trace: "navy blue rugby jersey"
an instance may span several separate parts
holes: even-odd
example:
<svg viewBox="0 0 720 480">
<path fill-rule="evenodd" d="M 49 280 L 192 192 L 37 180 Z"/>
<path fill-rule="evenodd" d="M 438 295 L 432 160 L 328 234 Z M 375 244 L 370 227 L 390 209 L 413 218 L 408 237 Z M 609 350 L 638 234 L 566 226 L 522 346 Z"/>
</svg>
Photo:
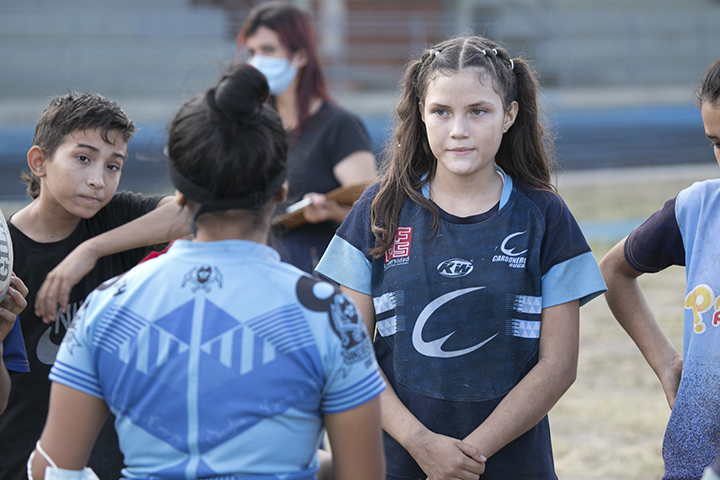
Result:
<svg viewBox="0 0 720 480">
<path fill-rule="evenodd" d="M 595 259 L 569 209 L 556 194 L 529 189 L 506 176 L 500 203 L 489 213 L 460 219 L 441 210 L 439 231 L 431 232 L 431 213 L 408 198 L 404 206 L 393 246 L 380 258 L 374 258 L 367 253 L 375 244 L 370 228 L 370 205 L 380 186 L 370 187 L 336 233 L 316 271 L 348 288 L 373 296 L 377 325 L 376 352 L 379 364 L 402 401 L 429 430 L 461 439 L 481 424 L 510 390 L 537 364 L 541 309 L 575 300 L 583 304 L 606 290 Z M 490 458 L 483 479 L 502 478 L 555 479 L 547 419 Z M 422 472 L 407 452 L 386 434 L 389 478 L 421 478 Z"/>
</svg>

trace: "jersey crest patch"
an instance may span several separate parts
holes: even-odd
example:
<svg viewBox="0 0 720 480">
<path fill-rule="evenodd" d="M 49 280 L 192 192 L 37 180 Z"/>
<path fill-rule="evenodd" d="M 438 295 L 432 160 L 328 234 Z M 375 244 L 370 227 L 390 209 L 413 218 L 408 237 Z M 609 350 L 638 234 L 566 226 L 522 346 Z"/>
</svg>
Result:
<svg viewBox="0 0 720 480">
<path fill-rule="evenodd" d="M 200 289 L 204 290 L 206 293 L 211 291 L 211 287 L 215 282 L 221 289 L 222 287 L 223 277 L 218 267 L 205 264 L 194 267 L 185 274 L 181 287 L 185 287 L 188 282 L 194 285 L 192 289 L 193 293 Z"/>
<path fill-rule="evenodd" d="M 525 269 L 527 261 L 526 255 L 529 249 L 525 246 L 524 247 L 525 237 L 522 236 L 528 231 L 519 231 L 506 236 L 501 245 L 500 244 L 501 255 L 494 255 L 492 258 L 492 262 L 502 262 L 507 263 L 510 268 Z M 518 245 L 523 245 L 523 247 L 516 246 Z"/>
<path fill-rule="evenodd" d="M 398 227 L 392 247 L 386 251 L 384 257 L 385 269 L 398 265 L 408 263 L 410 251 L 412 235 L 412 227 Z"/>
</svg>

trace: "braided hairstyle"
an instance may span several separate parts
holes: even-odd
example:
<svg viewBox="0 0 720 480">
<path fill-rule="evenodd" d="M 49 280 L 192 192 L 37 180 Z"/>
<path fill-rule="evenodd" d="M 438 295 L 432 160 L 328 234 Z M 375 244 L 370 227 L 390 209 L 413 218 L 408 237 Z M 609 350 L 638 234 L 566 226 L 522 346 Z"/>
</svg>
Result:
<svg viewBox="0 0 720 480">
<path fill-rule="evenodd" d="M 376 247 L 369 252 L 377 258 L 392 246 L 402 207 L 408 197 L 433 212 L 433 232 L 440 226 L 437 208 L 420 193 L 421 187 L 432 179 L 436 171 L 437 161 L 431 150 L 418 104 L 423 103 L 429 83 L 441 75 L 448 76 L 466 69 L 476 71 L 480 79 L 491 79 L 493 89 L 502 97 L 504 110 L 509 111 L 514 100 L 518 103 L 519 109 L 514 123 L 502 139 L 495 161 L 506 173 L 534 188 L 550 191 L 554 191 L 551 181 L 551 172 L 555 165 L 555 153 L 552 141 L 539 119 L 537 96 L 538 85 L 535 73 L 526 61 L 520 58 L 511 59 L 506 50 L 496 43 L 479 36 L 467 36 L 446 40 L 423 52 L 420 59 L 409 62 L 402 84 L 404 93 L 398 105 L 392 140 L 386 151 L 387 162 L 379 190 L 371 205 L 371 227 L 376 240 Z"/>
</svg>

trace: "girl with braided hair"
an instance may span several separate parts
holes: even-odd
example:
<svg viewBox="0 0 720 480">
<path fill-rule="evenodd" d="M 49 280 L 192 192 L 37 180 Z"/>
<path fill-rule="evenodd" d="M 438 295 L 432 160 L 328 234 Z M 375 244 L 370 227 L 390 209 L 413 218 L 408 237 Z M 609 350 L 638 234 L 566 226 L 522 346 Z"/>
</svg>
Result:
<svg viewBox="0 0 720 480">
<path fill-rule="evenodd" d="M 339 283 L 357 304 L 370 332 L 376 331 L 374 350 L 390 387 L 381 396 L 388 479 L 517 479 L 555 480 L 547 413 L 575 379 L 578 351 L 579 307 L 606 289 L 595 260 L 575 220 L 551 184 L 553 145 L 538 119 L 537 81 L 529 65 L 486 38 L 471 36 L 450 39 L 434 46 L 408 65 L 387 167 L 381 182 L 368 189 L 337 232 L 316 271 Z"/>
</svg>

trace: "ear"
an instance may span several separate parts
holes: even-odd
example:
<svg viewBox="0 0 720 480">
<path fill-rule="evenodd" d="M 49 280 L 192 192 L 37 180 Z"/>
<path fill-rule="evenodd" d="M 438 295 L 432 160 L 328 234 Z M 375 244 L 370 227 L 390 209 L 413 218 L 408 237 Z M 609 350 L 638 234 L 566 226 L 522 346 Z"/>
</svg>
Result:
<svg viewBox="0 0 720 480">
<path fill-rule="evenodd" d="M 419 101 L 418 106 L 423 123 L 425 123 L 425 119 L 424 106 L 422 102 L 420 102 Z"/>
<path fill-rule="evenodd" d="M 291 60 L 291 64 L 295 66 L 298 70 L 299 69 L 307 65 L 308 59 L 307 53 L 305 49 L 300 49 L 294 54 Z"/>
<path fill-rule="evenodd" d="M 518 102 L 514 101 L 510 105 L 510 110 L 505 112 L 504 123 L 504 132 L 506 132 L 514 123 L 516 119 L 519 108 Z"/>
<path fill-rule="evenodd" d="M 280 188 L 274 196 L 274 198 L 278 203 L 282 203 L 286 200 L 289 189 L 289 182 L 286 180 L 281 186 Z"/>
<path fill-rule="evenodd" d="M 46 157 L 44 153 L 40 147 L 36 145 L 33 145 L 27 154 L 27 162 L 30 169 L 33 174 L 38 177 L 42 177 L 45 176 L 45 167 Z"/>
<path fill-rule="evenodd" d="M 175 201 L 178 206 L 182 208 L 186 206 L 187 204 L 187 197 L 182 193 L 178 190 L 175 190 Z"/>
</svg>

